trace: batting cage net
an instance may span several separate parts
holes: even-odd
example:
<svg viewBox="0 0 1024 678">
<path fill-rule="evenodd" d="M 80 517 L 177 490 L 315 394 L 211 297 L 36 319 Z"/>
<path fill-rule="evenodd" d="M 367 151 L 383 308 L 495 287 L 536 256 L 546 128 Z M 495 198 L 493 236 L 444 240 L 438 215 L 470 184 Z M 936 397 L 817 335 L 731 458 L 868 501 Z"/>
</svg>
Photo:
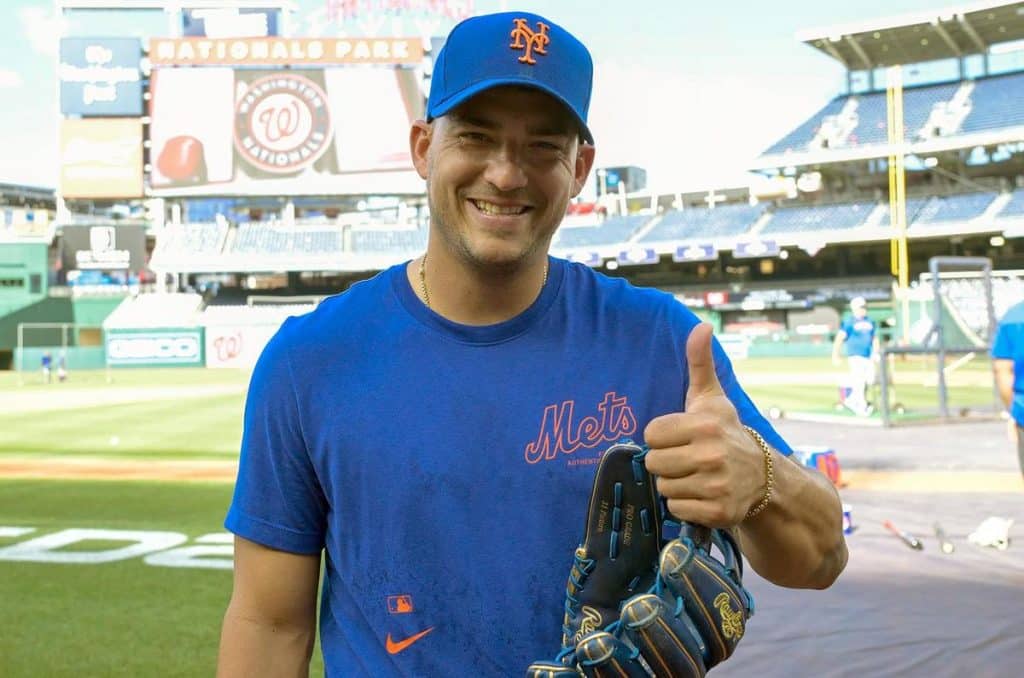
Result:
<svg viewBox="0 0 1024 678">
<path fill-rule="evenodd" d="M 922 275 L 917 286 L 906 292 L 902 300 L 903 322 L 909 331 L 894 345 L 882 346 L 878 384 L 878 407 L 886 424 L 925 419 L 957 419 L 999 416 L 1000 408 L 989 355 L 998 315 L 1024 295 L 1024 280 L 1014 272 L 993 273 L 990 259 L 973 257 L 934 257 L 929 262 L 929 271 Z"/>
</svg>

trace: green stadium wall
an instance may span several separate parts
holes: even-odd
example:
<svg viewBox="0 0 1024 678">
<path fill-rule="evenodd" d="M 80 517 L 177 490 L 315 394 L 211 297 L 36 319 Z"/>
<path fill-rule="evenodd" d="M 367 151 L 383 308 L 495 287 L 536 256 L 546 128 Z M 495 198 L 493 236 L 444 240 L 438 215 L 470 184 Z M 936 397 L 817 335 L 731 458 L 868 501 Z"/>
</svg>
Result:
<svg viewBox="0 0 1024 678">
<path fill-rule="evenodd" d="M 0 243 L 0 318 L 45 298 L 48 293 L 48 245 L 44 243 Z"/>
</svg>

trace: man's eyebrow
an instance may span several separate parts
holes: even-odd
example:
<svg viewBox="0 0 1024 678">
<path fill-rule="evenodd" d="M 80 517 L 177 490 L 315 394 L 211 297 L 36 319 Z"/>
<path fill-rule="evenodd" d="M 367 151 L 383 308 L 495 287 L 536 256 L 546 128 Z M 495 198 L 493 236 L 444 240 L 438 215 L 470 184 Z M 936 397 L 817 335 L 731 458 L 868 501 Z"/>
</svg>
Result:
<svg viewBox="0 0 1024 678">
<path fill-rule="evenodd" d="M 570 136 L 574 134 L 573 124 L 567 120 L 544 121 L 532 126 L 528 127 L 527 132 L 534 136 Z M 473 114 L 459 113 L 449 113 L 449 117 L 456 126 L 475 127 L 488 130 L 494 130 L 500 127 L 499 123 L 492 119 Z"/>
<path fill-rule="evenodd" d="M 454 113 L 448 114 L 456 125 L 477 127 L 490 130 L 498 127 L 497 122 L 489 119 L 471 115 Z"/>
</svg>

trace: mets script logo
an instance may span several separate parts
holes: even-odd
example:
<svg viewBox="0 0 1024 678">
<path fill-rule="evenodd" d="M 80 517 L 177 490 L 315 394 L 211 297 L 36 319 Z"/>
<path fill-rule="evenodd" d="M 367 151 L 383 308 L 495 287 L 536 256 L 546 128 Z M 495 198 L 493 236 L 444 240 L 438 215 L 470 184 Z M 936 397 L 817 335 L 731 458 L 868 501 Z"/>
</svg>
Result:
<svg viewBox="0 0 1024 678">
<path fill-rule="evenodd" d="M 571 454 L 582 448 L 592 448 L 604 442 L 611 443 L 633 434 L 637 429 L 637 419 L 625 396 L 620 396 L 613 391 L 605 394 L 604 398 L 597 406 L 597 416 L 585 416 L 577 420 L 575 416 L 575 401 L 569 400 L 549 405 L 545 408 L 538 437 L 524 448 L 527 463 L 534 464 L 542 460 L 553 460 L 560 454 Z"/>
<path fill-rule="evenodd" d="M 513 49 L 525 51 L 523 55 L 517 60 L 531 65 L 537 63 L 532 54 L 546 55 L 546 47 L 550 41 L 548 34 L 549 25 L 542 22 L 537 22 L 538 28 L 536 32 L 527 25 L 527 19 L 519 18 L 513 20 L 515 26 L 510 35 L 513 40 L 509 47 Z"/>
<path fill-rule="evenodd" d="M 239 154 L 255 167 L 272 173 L 288 173 L 307 167 L 323 155 L 330 143 L 332 135 L 332 123 L 324 90 L 307 78 L 297 74 L 283 74 L 265 77 L 251 83 L 236 105 L 234 132 L 235 146 Z"/>
</svg>

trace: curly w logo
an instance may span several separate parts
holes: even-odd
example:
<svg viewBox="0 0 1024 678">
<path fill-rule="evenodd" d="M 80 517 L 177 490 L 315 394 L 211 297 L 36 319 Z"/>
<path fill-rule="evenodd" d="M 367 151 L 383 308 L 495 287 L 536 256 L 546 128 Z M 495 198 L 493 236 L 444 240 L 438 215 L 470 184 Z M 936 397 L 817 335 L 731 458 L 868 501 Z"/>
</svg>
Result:
<svg viewBox="0 0 1024 678">
<path fill-rule="evenodd" d="M 546 47 L 550 41 L 548 34 L 549 26 L 542 22 L 537 22 L 538 28 L 536 32 L 529 27 L 525 18 L 514 19 L 515 28 L 509 33 L 512 40 L 510 48 L 524 51 L 524 55 L 518 58 L 521 63 L 536 64 L 533 54 L 546 55 Z"/>
</svg>

